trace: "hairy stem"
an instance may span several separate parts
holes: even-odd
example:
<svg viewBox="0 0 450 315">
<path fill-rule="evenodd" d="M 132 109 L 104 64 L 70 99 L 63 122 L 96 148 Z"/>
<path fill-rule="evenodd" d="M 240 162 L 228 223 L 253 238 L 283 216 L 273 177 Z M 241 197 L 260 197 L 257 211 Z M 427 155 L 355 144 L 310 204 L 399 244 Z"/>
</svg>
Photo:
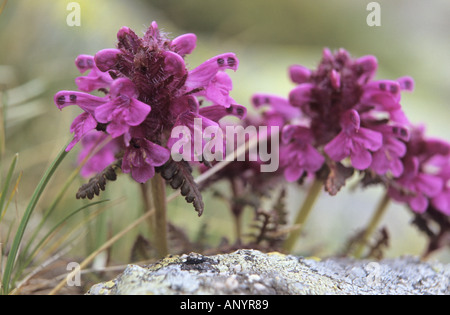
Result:
<svg viewBox="0 0 450 315">
<path fill-rule="evenodd" d="M 322 190 L 323 183 L 319 179 L 315 178 L 302 205 L 297 214 L 294 224 L 299 226 L 299 228 L 291 232 L 289 236 L 286 240 L 283 246 L 284 250 L 288 252 L 291 252 L 295 245 L 301 233 L 305 223 L 319 195 Z"/>
<path fill-rule="evenodd" d="M 383 197 L 380 201 L 377 208 L 367 226 L 362 237 L 358 242 L 354 254 L 355 258 L 361 258 L 365 247 L 369 238 L 373 234 L 380 222 L 388 207 L 390 200 L 388 193 L 386 192 Z"/>
<path fill-rule="evenodd" d="M 166 215 L 167 209 L 166 199 L 165 182 L 159 173 L 156 173 L 154 177 L 151 180 L 151 185 L 152 197 L 155 210 L 155 233 L 154 237 L 155 243 L 159 257 L 165 257 L 168 253 L 167 228 L 167 219 Z"/>
</svg>

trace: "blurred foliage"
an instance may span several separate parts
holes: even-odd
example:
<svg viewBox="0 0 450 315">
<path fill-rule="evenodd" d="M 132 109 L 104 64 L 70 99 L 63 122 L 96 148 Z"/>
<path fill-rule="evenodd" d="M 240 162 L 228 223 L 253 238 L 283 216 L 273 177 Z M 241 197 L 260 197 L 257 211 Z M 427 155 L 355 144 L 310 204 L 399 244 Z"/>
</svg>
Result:
<svg viewBox="0 0 450 315">
<path fill-rule="evenodd" d="M 273 1 L 263 0 L 227 1 L 207 0 L 129 0 L 78 0 L 81 7 L 81 27 L 70 27 L 66 23 L 68 1 L 40 0 L 17 0 L 8 2 L 0 18 L 0 86 L 3 92 L 6 144 L 6 151 L 0 162 L 0 172 L 4 174 L 13 154 L 20 152 L 18 167 L 23 173 L 15 210 L 20 213 L 46 167 L 71 136 L 69 130 L 70 123 L 79 112 L 76 108 L 68 108 L 59 113 L 53 102 L 53 94 L 59 90 L 76 89 L 74 80 L 79 74 L 73 62 L 78 54 L 95 54 L 98 50 L 115 46 L 117 29 L 125 25 L 140 33 L 155 19 L 159 26 L 174 37 L 187 32 L 195 32 L 198 37 L 197 49 L 187 59 L 191 68 L 214 55 L 228 51 L 236 52 L 240 60 L 239 70 L 231 75 L 234 81 L 233 97 L 241 104 L 248 105 L 250 96 L 255 92 L 270 92 L 285 96 L 293 86 L 287 76 L 287 67 L 293 63 L 315 68 L 324 47 L 335 49 L 343 47 L 356 57 L 373 53 L 380 63 L 378 78 L 394 79 L 408 74 L 416 80 L 416 91 L 405 96 L 402 103 L 407 114 L 413 122 L 425 122 L 431 135 L 449 139 L 448 119 L 450 91 L 447 86 L 450 81 L 450 42 L 448 38 L 450 7 L 448 0 L 434 0 L 427 2 L 419 0 L 381 0 L 381 27 L 369 27 L 366 23 L 368 1 L 286 0 Z M 323 196 L 313 212 L 305 237 L 298 249 L 298 253 L 325 255 L 334 253 L 344 246 L 346 238 L 366 223 L 381 193 L 378 189 L 352 192 L 348 189 L 335 197 Z M 106 239 L 122 224 L 130 221 L 142 212 L 138 187 L 124 175 L 110 185 L 102 198 L 116 200 L 93 229 L 99 234 L 91 234 L 86 238 L 89 250 Z M 183 226 L 191 237 L 195 237 L 205 224 L 209 226 L 207 234 L 213 244 L 218 244 L 223 235 L 233 239 L 233 224 L 225 206 L 210 194 L 206 194 L 206 213 L 199 219 L 182 198 L 170 203 L 169 219 L 175 224 Z M 405 253 L 420 254 L 424 244 L 419 233 L 409 226 L 410 214 L 399 205 L 394 205 L 383 224 L 388 225 L 392 240 L 388 254 L 392 256 Z M 42 208 L 48 205 L 74 167 L 76 160 L 76 152 L 71 152 L 46 192 Z M 83 201 L 75 200 L 76 186 L 84 182 L 80 179 L 62 201 L 58 210 L 62 218 L 65 211 L 81 206 Z M 120 248 L 131 250 L 132 242 L 138 231 L 130 239 L 120 241 L 114 252 L 116 259 L 126 261 L 128 256 Z M 294 210 L 305 193 L 294 186 L 288 190 L 289 203 Z M 448 254 L 444 254 L 440 258 L 450 260 Z"/>
</svg>

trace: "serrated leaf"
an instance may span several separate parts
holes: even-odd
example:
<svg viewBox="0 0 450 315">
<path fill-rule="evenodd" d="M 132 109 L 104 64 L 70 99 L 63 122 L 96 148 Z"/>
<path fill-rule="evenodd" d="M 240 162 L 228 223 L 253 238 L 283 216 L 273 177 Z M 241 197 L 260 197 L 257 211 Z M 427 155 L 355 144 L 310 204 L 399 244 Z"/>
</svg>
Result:
<svg viewBox="0 0 450 315">
<path fill-rule="evenodd" d="M 120 164 L 120 160 L 109 166 L 89 180 L 89 182 L 81 186 L 78 191 L 76 195 L 76 199 L 83 199 L 87 198 L 89 199 L 93 199 L 94 195 L 99 195 L 101 189 L 104 192 L 107 180 L 111 181 L 115 181 L 117 177 L 116 170 Z"/>
<path fill-rule="evenodd" d="M 179 162 L 175 161 L 172 158 L 162 166 L 155 169 L 158 172 L 160 172 L 161 176 L 168 182 L 173 189 L 180 189 L 181 193 L 185 198 L 188 203 L 193 203 L 194 208 L 198 212 L 198 216 L 201 216 L 204 210 L 204 205 L 201 193 L 199 188 L 192 175 L 192 169 L 189 163 L 183 160 Z"/>
</svg>

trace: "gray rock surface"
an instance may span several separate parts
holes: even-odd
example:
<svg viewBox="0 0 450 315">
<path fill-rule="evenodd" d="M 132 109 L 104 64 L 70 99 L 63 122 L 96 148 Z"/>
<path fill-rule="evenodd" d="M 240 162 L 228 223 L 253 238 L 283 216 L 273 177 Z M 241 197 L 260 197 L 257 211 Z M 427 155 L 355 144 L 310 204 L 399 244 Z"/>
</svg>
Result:
<svg viewBox="0 0 450 315">
<path fill-rule="evenodd" d="M 155 264 L 147 266 L 130 265 L 116 279 L 95 285 L 86 293 L 92 295 L 126 295 L 149 294 L 163 295 L 184 294 L 204 295 L 211 294 L 243 294 L 248 295 L 271 294 L 297 295 L 301 294 L 316 295 L 361 295 L 365 294 L 376 295 L 382 294 L 421 295 L 425 294 L 438 295 L 448 295 L 450 291 L 450 265 L 437 262 L 422 262 L 416 257 L 407 257 L 378 261 L 356 260 L 345 258 L 329 258 L 323 260 L 299 257 L 277 253 L 265 253 L 255 250 L 239 250 L 233 253 L 210 256 L 205 256 L 194 253 L 178 256 L 169 256 Z"/>
</svg>

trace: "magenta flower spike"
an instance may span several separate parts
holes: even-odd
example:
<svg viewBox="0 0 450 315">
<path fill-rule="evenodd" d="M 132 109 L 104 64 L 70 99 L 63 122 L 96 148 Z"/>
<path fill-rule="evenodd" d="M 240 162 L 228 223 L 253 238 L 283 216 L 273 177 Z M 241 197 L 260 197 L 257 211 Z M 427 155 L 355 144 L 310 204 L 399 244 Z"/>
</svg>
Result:
<svg viewBox="0 0 450 315">
<path fill-rule="evenodd" d="M 267 104 L 271 106 L 263 114 L 267 124 L 280 126 L 295 125 L 309 130 L 310 138 L 308 142 L 316 149 L 311 155 L 336 171 L 343 171 L 341 175 L 333 173 L 332 176 L 348 177 L 349 171 L 334 164 L 349 158 L 354 169 L 362 171 L 372 169 L 376 174 L 383 175 L 390 174 L 395 177 L 401 176 L 404 169 L 402 159 L 406 151 L 405 143 L 409 140 L 409 128 L 410 124 L 400 105 L 402 91 L 413 91 L 414 81 L 407 76 L 392 80 L 374 80 L 378 66 L 377 60 L 373 55 L 354 59 L 343 48 L 334 52 L 324 48 L 321 62 L 316 69 L 309 69 L 300 65 L 289 66 L 289 76 L 296 85 L 290 92 L 287 99 L 269 94 L 257 93 L 252 98 L 253 105 L 258 108 Z M 297 177 L 300 170 L 290 167 L 285 170 L 286 178 L 290 181 Z M 292 147 L 288 149 L 281 149 L 293 162 L 296 157 L 285 152 L 294 152 L 293 144 L 283 142 L 282 146 Z M 331 159 L 318 158 L 317 154 L 325 154 Z M 306 154 L 306 150 L 297 150 L 299 154 Z M 302 157 L 305 161 L 309 158 Z"/>
<path fill-rule="evenodd" d="M 156 22 L 153 22 L 141 38 L 128 27 L 122 27 L 117 34 L 117 47 L 100 50 L 94 55 L 79 55 L 74 63 L 81 73 L 87 75 L 75 78 L 79 91 L 60 91 L 54 96 L 54 101 L 58 108 L 62 109 L 70 105 L 78 105 L 84 112 L 74 119 L 70 131 L 75 135 L 67 150 L 71 150 L 80 141 L 83 147 L 81 156 L 85 155 L 85 149 L 92 145 L 94 136 L 98 137 L 102 134 L 111 136 L 114 149 L 109 149 L 94 157 L 92 163 L 87 163 L 83 176 L 99 170 L 107 163 L 111 163 L 111 151 L 116 156 L 122 156 L 122 169 L 124 173 L 130 173 L 133 179 L 142 183 L 154 176 L 155 168 L 163 166 L 170 158 L 170 149 L 174 141 L 171 137 L 172 129 L 178 126 L 185 126 L 194 133 L 194 121 L 197 117 L 203 124 L 203 129 L 209 126 L 220 128 L 218 121 L 228 115 L 244 118 L 246 111 L 244 107 L 237 104 L 230 95 L 232 88 L 232 80 L 225 71 L 230 70 L 236 71 L 239 61 L 234 53 L 225 53 L 209 59 L 194 69 L 188 69 L 184 60 L 185 56 L 193 52 L 197 44 L 197 38 L 195 34 L 190 33 L 179 36 L 172 40 L 165 33 L 161 32 Z M 89 94 L 94 91 L 101 91 L 105 96 Z M 100 164 L 100 156 L 104 162 Z"/>
</svg>

